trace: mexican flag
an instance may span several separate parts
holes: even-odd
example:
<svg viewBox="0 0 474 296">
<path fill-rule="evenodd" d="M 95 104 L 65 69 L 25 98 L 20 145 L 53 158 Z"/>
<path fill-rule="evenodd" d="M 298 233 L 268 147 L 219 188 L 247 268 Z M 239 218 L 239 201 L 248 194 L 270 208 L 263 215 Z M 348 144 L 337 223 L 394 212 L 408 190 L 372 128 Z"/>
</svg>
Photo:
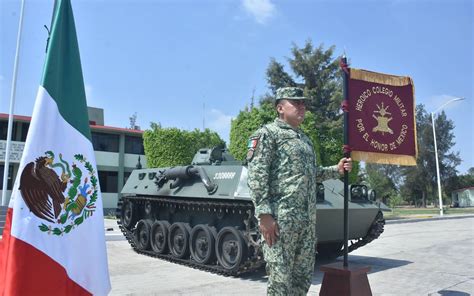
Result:
<svg viewBox="0 0 474 296">
<path fill-rule="evenodd" d="M 101 195 L 89 124 L 82 72 L 73 15 L 70 0 L 57 0 L 56 3 L 42 80 L 38 92 L 28 134 L 9 206 L 7 219 L 0 250 L 0 295 L 104 295 L 110 291 Z"/>
</svg>

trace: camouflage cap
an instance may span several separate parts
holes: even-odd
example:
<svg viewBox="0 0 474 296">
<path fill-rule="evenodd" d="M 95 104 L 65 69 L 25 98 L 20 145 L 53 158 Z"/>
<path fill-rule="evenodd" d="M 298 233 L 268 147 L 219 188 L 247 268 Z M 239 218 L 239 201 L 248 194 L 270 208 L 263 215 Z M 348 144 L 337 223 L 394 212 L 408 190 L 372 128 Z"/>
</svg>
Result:
<svg viewBox="0 0 474 296">
<path fill-rule="evenodd" d="M 298 100 L 305 100 L 308 98 L 303 96 L 303 89 L 302 89 L 298 87 L 283 87 L 276 90 L 276 101 L 283 99 Z"/>
</svg>

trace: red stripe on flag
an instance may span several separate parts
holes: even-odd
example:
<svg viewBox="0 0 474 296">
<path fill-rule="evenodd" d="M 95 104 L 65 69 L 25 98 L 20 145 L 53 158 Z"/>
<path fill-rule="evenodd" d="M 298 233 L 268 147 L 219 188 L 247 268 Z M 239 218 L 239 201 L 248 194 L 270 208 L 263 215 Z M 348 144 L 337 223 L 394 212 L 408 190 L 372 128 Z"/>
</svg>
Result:
<svg viewBox="0 0 474 296">
<path fill-rule="evenodd" d="M 5 224 L 4 227 L 3 231 L 2 238 L 0 241 L 0 295 L 4 295 L 6 293 L 3 293 L 4 289 L 4 285 L 6 272 L 6 266 L 5 262 L 7 261 L 7 254 L 9 253 L 9 249 L 10 243 L 9 245 L 11 229 L 11 225 L 13 209 L 10 207 L 8 207 Z"/>
<path fill-rule="evenodd" d="M 45 254 L 29 244 L 10 235 L 12 215 L 12 208 L 9 207 L 2 239 L 0 243 L 0 282 L 0 295 L 90 295 L 92 294 L 80 286 L 69 278 L 64 268 Z"/>
</svg>

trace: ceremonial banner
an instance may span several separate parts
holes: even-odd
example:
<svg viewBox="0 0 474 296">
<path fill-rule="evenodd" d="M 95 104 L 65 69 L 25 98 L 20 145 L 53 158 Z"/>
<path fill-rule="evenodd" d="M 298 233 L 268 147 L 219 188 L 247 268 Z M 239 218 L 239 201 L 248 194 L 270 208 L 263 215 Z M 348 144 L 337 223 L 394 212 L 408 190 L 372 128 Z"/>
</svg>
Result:
<svg viewBox="0 0 474 296">
<path fill-rule="evenodd" d="M 0 250 L 0 295 L 105 295 L 110 291 L 110 287 L 105 240 L 102 201 L 89 125 L 86 101 L 78 45 L 70 0 L 57 0 L 53 16 L 53 20 L 42 80 L 38 91 L 31 122 L 8 210 L 8 214 Z"/>
<path fill-rule="evenodd" d="M 349 143 L 351 151 L 351 156 L 354 160 L 386 164 L 409 165 L 416 165 L 417 149 L 415 113 L 414 86 L 411 78 L 384 74 L 350 68 L 348 87 Z"/>
</svg>

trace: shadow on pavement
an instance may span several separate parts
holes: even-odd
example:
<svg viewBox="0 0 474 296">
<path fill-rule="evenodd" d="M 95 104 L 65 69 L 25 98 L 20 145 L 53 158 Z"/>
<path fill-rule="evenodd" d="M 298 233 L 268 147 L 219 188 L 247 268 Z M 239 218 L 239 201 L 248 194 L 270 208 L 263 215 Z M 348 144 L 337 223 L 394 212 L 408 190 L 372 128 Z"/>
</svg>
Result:
<svg viewBox="0 0 474 296">
<path fill-rule="evenodd" d="M 414 262 L 404 260 L 400 260 L 390 259 L 375 257 L 359 256 L 351 255 L 348 260 L 349 267 L 351 264 L 364 265 L 372 267 L 369 274 L 385 270 L 402 266 L 413 263 Z M 312 283 L 314 285 L 318 285 L 322 283 L 324 273 L 320 271 L 320 266 L 336 262 L 342 262 L 342 257 L 338 260 L 327 260 L 321 259 L 316 262 Z"/>
<path fill-rule="evenodd" d="M 361 256 L 357 256 L 353 255 L 349 257 L 349 264 L 354 263 L 362 265 L 367 265 L 371 267 L 369 274 L 393 268 L 395 268 L 413 263 L 412 261 L 389 259 L 384 258 Z M 323 273 L 319 270 L 322 265 L 338 262 L 342 262 L 342 256 L 340 260 L 318 259 L 316 262 L 313 277 L 312 284 L 317 285 L 322 283 Z M 267 282 L 267 277 L 264 266 L 256 271 L 251 273 L 241 275 L 239 279 L 252 281 Z M 444 295 L 463 296 L 465 294 L 441 294 Z"/>
<path fill-rule="evenodd" d="M 467 293 L 458 291 L 450 290 L 441 290 L 437 292 L 439 293 L 437 294 L 441 295 L 446 296 L 468 296 L 471 294 Z"/>
<path fill-rule="evenodd" d="M 372 273 L 402 266 L 407 265 L 413 263 L 412 261 L 403 260 L 389 259 L 385 258 L 375 257 L 359 256 L 353 255 L 349 257 L 349 265 L 351 262 L 363 265 L 368 265 L 372 267 L 370 273 Z"/>
<path fill-rule="evenodd" d="M 363 265 L 370 266 L 369 274 L 385 270 L 402 266 L 413 263 L 414 262 L 403 260 L 399 260 L 382 258 L 374 257 L 360 256 L 350 255 L 349 258 L 349 266 L 352 264 Z M 318 285 L 322 283 L 324 273 L 320 269 L 322 265 L 324 265 L 336 262 L 342 262 L 342 256 L 339 260 L 330 260 L 322 258 L 316 261 L 316 264 L 314 268 L 314 272 L 312 284 L 314 285 Z"/>
</svg>

